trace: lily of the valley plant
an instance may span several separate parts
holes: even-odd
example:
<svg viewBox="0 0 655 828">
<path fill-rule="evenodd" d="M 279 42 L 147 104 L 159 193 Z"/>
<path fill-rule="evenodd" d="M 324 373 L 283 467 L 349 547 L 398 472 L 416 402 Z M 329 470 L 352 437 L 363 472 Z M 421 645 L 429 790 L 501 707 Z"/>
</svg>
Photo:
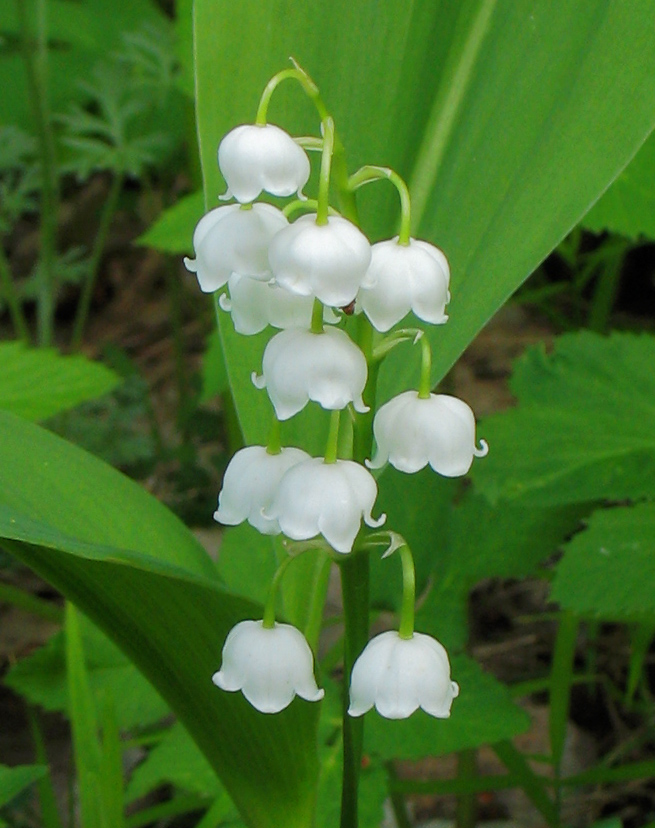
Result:
<svg viewBox="0 0 655 828">
<path fill-rule="evenodd" d="M 433 245 L 410 237 L 410 197 L 404 181 L 391 169 L 367 165 L 348 177 L 341 141 L 316 87 L 304 71 L 295 66 L 276 75 L 266 87 L 253 124 L 236 126 L 220 143 L 217 159 L 228 189 L 221 198 L 237 202 L 211 209 L 199 222 L 194 235 L 195 259 L 184 260 L 188 269 L 197 274 L 201 290 L 214 293 L 218 306 L 231 315 L 236 332 L 245 335 L 276 328 L 264 351 L 262 366 L 252 366 L 252 382 L 269 396 L 273 408 L 268 445 L 241 448 L 228 465 L 214 518 L 225 525 L 247 522 L 265 535 L 283 535 L 289 556 L 277 571 L 262 618 L 242 621 L 228 634 L 214 683 L 225 692 L 240 692 L 261 713 L 274 714 L 288 706 L 296 695 L 307 702 L 317 702 L 325 695 L 315 680 L 313 652 L 300 630 L 275 619 L 276 591 L 288 563 L 307 548 L 323 548 L 341 568 L 344 591 L 345 640 L 344 675 L 349 684 L 344 729 L 361 727 L 360 717 L 373 707 L 385 718 L 407 718 L 419 707 L 434 717 L 447 718 L 460 688 L 451 678 L 447 652 L 437 640 L 414 631 L 414 569 L 412 555 L 404 539 L 382 526 L 386 518 L 376 510 L 377 484 L 372 472 L 388 463 L 403 473 L 414 473 L 429 464 L 436 473 L 450 477 L 467 474 L 474 458 L 486 455 L 486 443 L 476 444 L 474 415 L 466 403 L 451 396 L 431 393 L 431 349 L 420 323 L 446 324 L 450 273 L 446 255 Z M 352 606 L 354 590 L 372 552 L 383 549 L 385 557 L 398 550 L 402 562 L 403 598 L 398 629 L 385 632 L 366 643 L 351 621 L 357 612 L 368 613 L 368 606 Z M 372 245 L 358 225 L 355 194 L 361 185 L 384 179 L 396 187 L 400 200 L 399 235 Z M 269 101 L 280 81 L 296 80 L 316 105 L 320 119 L 320 137 L 295 137 L 266 121 Z M 380 363 L 395 346 L 408 340 L 420 345 L 420 384 L 376 408 L 376 384 Z M 323 457 L 312 457 L 300 446 L 283 445 L 281 423 L 313 404 L 331 412 Z M 311 173 L 307 150 L 320 152 L 318 193 L 315 200 L 301 195 Z M 263 193 L 292 199 L 283 209 L 258 200 Z M 357 747 L 344 760 L 345 773 L 358 765 Z M 339 193 L 340 213 L 329 202 L 330 188 Z"/>
</svg>

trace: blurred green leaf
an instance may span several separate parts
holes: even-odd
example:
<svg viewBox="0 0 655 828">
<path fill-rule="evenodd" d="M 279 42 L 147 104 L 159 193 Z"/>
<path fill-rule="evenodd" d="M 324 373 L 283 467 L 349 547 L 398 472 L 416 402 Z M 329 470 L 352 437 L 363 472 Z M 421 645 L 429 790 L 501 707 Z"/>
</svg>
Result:
<svg viewBox="0 0 655 828">
<path fill-rule="evenodd" d="M 100 702 L 103 692 L 109 692 L 114 700 L 118 700 L 116 714 L 119 727 L 124 730 L 151 725 L 165 717 L 169 711 L 167 706 L 151 685 L 110 639 L 81 614 L 79 621 L 90 684 L 95 700 Z M 47 711 L 69 712 L 64 633 L 57 633 L 43 646 L 30 655 L 16 662 L 4 678 L 4 683 L 23 696 L 31 703 L 39 705 Z"/>
<path fill-rule="evenodd" d="M 5 547 L 66 595 L 121 648 L 159 692 L 191 734 L 251 826 L 305 828 L 310 823 L 317 772 L 316 730 L 319 707 L 298 699 L 276 717 L 258 714 L 239 693 L 220 692 L 210 680 L 220 663 L 221 649 L 228 632 L 240 619 L 261 617 L 261 608 L 221 590 L 213 563 L 185 527 L 168 511 L 133 482 L 88 455 L 34 425 L 0 411 L 0 533 Z"/>
<path fill-rule="evenodd" d="M 48 769 L 45 765 L 27 765 L 12 767 L 0 765 L 0 807 L 4 806 L 24 790 L 46 774 Z"/>
<path fill-rule="evenodd" d="M 655 135 L 651 135 L 646 141 L 626 168 L 584 217 L 581 223 L 586 229 L 599 233 L 605 230 L 620 234 L 634 240 L 643 237 L 655 240 Z"/>
<path fill-rule="evenodd" d="M 49 41 L 48 76 L 50 111 L 59 112 L 72 101 L 82 101 L 84 97 L 79 87 L 79 80 L 87 76 L 99 57 L 119 48 L 124 33 L 137 31 L 145 25 L 170 26 L 169 22 L 157 4 L 149 0 L 47 0 L 46 6 Z M 0 87 L 4 90 L 0 100 L 0 123 L 11 124 L 30 130 L 32 126 L 31 104 L 23 60 L 16 45 L 20 33 L 14 2 L 0 3 L 0 35 L 7 37 L 4 50 L 0 39 Z"/>
<path fill-rule="evenodd" d="M 491 447 L 490 456 L 473 467 L 473 477 L 480 489 L 491 499 L 520 497 L 523 503 L 539 506 L 590 501 L 603 498 L 620 499 L 655 495 L 655 435 L 651 426 L 655 415 L 655 338 L 647 334 L 614 333 L 606 338 L 585 331 L 558 338 L 551 354 L 547 354 L 542 346 L 530 349 L 516 364 L 511 386 L 519 401 L 519 408 L 491 417 L 483 423 L 482 430 Z"/>
<path fill-rule="evenodd" d="M 200 0 L 195 5 L 198 119 L 207 206 L 224 190 L 216 165 L 216 149 L 222 136 L 237 124 L 252 122 L 263 85 L 294 56 L 319 85 L 345 145 L 351 171 L 364 162 L 391 165 L 411 182 L 414 224 L 420 235 L 444 248 L 453 272 L 449 323 L 429 333 L 435 346 L 434 379 L 442 377 L 481 327 L 567 233 L 637 151 L 655 124 L 655 35 L 649 3 L 539 5 L 527 0 L 510 4 L 476 0 L 453 4 L 425 0 L 413 4 L 337 1 L 333 3 L 248 0 L 239 4 Z M 257 338 L 236 337 L 228 320 L 220 319 L 230 380 L 246 440 L 259 442 L 268 404 L 245 380 L 244 370 L 257 366 L 261 346 Z M 361 193 L 363 228 L 375 239 L 394 234 L 399 209 L 392 189 L 376 186 Z M 317 133 L 318 124 L 310 103 L 289 84 L 272 101 L 270 119 L 296 134 Z M 381 401 L 416 381 L 418 368 L 406 349 L 398 348 L 388 359 L 382 371 Z"/>
<path fill-rule="evenodd" d="M 81 355 L 63 356 L 51 349 L 31 349 L 18 342 L 0 343 L 0 408 L 30 420 L 41 420 L 107 393 L 118 385 L 120 378 L 112 371 L 99 363 L 91 361 Z"/>
<path fill-rule="evenodd" d="M 206 402 L 229 389 L 229 386 L 221 342 L 218 331 L 214 329 L 208 338 L 202 365 L 202 389 L 200 403 Z"/>
<path fill-rule="evenodd" d="M 617 507 L 598 511 L 592 515 L 585 530 L 577 534 L 565 547 L 565 555 L 557 565 L 551 597 L 565 608 L 580 614 L 615 622 L 648 621 L 655 617 L 655 503 L 642 503 L 634 506 Z"/>
<path fill-rule="evenodd" d="M 374 710 L 366 714 L 365 739 L 365 750 L 383 759 L 416 759 L 428 756 L 438 756 L 511 738 L 528 729 L 530 722 L 528 714 L 510 700 L 509 690 L 465 655 L 452 658 L 452 677 L 460 684 L 460 695 L 453 703 L 450 719 L 437 719 L 419 710 L 406 720 L 386 720 Z"/>
<path fill-rule="evenodd" d="M 141 764 L 133 772 L 127 791 L 127 800 L 132 801 L 140 798 L 164 784 L 171 784 L 185 791 L 213 798 L 222 795 L 226 801 L 226 811 L 232 807 L 231 803 L 210 765 L 181 723 L 176 722 L 166 733 L 162 739 Z"/>
<path fill-rule="evenodd" d="M 166 209 L 146 232 L 137 239 L 137 243 L 154 248 L 162 252 L 173 254 L 193 254 L 192 238 L 195 227 L 204 212 L 204 198 L 201 191 L 184 196 L 172 206 Z"/>
</svg>

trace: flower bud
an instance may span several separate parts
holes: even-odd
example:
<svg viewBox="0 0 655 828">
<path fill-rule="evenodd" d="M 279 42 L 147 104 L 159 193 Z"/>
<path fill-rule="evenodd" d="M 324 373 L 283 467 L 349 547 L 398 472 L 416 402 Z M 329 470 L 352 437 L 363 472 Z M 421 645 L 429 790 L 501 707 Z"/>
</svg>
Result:
<svg viewBox="0 0 655 828">
<path fill-rule="evenodd" d="M 408 639 L 404 639 L 395 631 L 388 631 L 377 636 L 370 641 L 356 661 L 351 674 L 349 715 L 357 717 L 362 715 L 375 706 L 379 714 L 388 719 L 400 719 L 407 718 L 420 707 L 428 714 L 438 718 L 449 718 L 452 700 L 459 695 L 459 686 L 450 679 L 450 666 L 446 651 L 440 643 L 428 635 L 415 633 Z"/>
<path fill-rule="evenodd" d="M 420 319 L 431 324 L 442 324 L 446 322 L 445 306 L 450 299 L 449 290 L 449 267 L 445 255 L 436 247 L 423 241 L 411 239 L 409 245 L 399 245 L 396 238 L 373 245 L 371 262 L 367 274 L 366 284 L 362 286 L 358 299 L 361 308 L 378 331 L 385 332 L 398 322 L 411 310 Z"/>
<path fill-rule="evenodd" d="M 470 468 L 473 458 L 485 456 L 488 452 L 486 441 L 481 441 L 480 449 L 475 446 L 475 421 L 473 413 L 467 404 L 452 396 L 430 394 L 429 398 L 421 399 L 416 391 L 407 391 L 393 398 L 377 411 L 373 426 L 377 447 L 376 456 L 367 465 L 371 468 L 381 468 L 387 461 L 399 471 L 413 473 L 423 468 L 428 464 L 438 473 L 447 477 L 454 477 L 466 474 Z"/>
<path fill-rule="evenodd" d="M 309 400 L 317 401 L 324 409 L 333 410 L 342 409 L 352 402 L 356 410 L 362 412 L 368 411 L 361 397 L 367 378 L 366 360 L 362 352 L 342 330 L 329 328 L 317 334 L 301 329 L 288 329 L 277 334 L 269 341 L 264 352 L 262 377 L 252 377 L 255 384 L 261 388 L 266 387 L 279 420 L 287 420 L 303 409 Z"/>
<path fill-rule="evenodd" d="M 233 273 L 268 282 L 272 276 L 268 260 L 268 249 L 271 240 L 279 231 L 288 226 L 288 221 L 281 211 L 269 204 L 260 203 L 247 210 L 235 204 L 215 208 L 205 215 L 195 228 L 193 242 L 196 259 L 184 258 L 184 264 L 188 270 L 196 273 L 202 292 L 213 292 L 224 286 Z"/>
<path fill-rule="evenodd" d="M 352 302 L 364 280 L 371 257 L 370 243 L 356 226 L 342 217 L 330 216 L 324 225 L 317 225 L 315 214 L 303 215 L 276 236 L 269 247 L 269 258 L 271 269 L 278 284 L 290 291 L 305 296 L 314 296 L 325 304 L 335 307 L 343 307 Z"/>
<path fill-rule="evenodd" d="M 318 688 L 313 673 L 313 655 L 308 643 L 300 631 L 291 625 L 278 623 L 271 628 L 264 627 L 262 621 L 245 620 L 239 623 L 228 634 L 223 650 L 221 669 L 213 675 L 212 680 L 221 689 L 231 692 L 242 691 L 246 699 L 259 711 L 265 713 L 276 713 L 286 708 L 296 695 L 308 701 L 318 701 L 324 697 L 324 690 Z"/>
<path fill-rule="evenodd" d="M 224 199 L 232 197 L 243 203 L 253 202 L 263 190 L 275 196 L 287 197 L 297 192 L 299 196 L 310 175 L 310 164 L 306 153 L 287 132 L 274 125 L 241 125 L 229 132 L 221 141 L 218 151 L 218 164 L 228 186 Z"/>
<path fill-rule="evenodd" d="M 377 495 L 377 485 L 373 477 L 364 467 L 353 461 L 339 460 L 333 463 L 325 463 L 323 458 L 311 458 L 291 468 L 282 478 L 270 505 L 264 512 L 265 517 L 277 522 L 283 533 L 293 540 L 308 540 L 320 534 L 337 552 L 344 553 L 350 552 L 361 525 L 362 517 L 367 525 L 377 528 L 385 521 L 384 514 L 377 520 L 373 519 L 371 512 Z"/>
<path fill-rule="evenodd" d="M 237 525 L 246 520 L 263 534 L 280 534 L 280 528 L 276 521 L 264 516 L 263 510 L 269 506 L 282 476 L 294 465 L 312 458 L 305 452 L 295 447 L 284 447 L 279 453 L 271 454 L 263 446 L 248 446 L 237 451 L 228 464 L 223 481 L 223 486 L 219 495 L 218 508 L 214 514 L 214 519 L 225 525 Z"/>
</svg>

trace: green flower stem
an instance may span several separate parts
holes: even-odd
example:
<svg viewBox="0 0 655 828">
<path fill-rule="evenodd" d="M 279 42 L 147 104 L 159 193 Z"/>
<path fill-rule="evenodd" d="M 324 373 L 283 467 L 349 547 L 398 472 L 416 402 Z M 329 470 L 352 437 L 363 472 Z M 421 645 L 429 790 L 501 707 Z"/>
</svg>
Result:
<svg viewBox="0 0 655 828">
<path fill-rule="evenodd" d="M 1 293 L 7 305 L 15 331 L 17 336 L 27 344 L 30 342 L 30 335 L 28 326 L 15 287 L 12 277 L 10 267 L 3 249 L 0 245 L 0 287 Z"/>
<path fill-rule="evenodd" d="M 355 419 L 353 441 L 353 458 L 360 463 L 364 463 L 365 459 L 370 458 L 372 449 L 372 426 L 376 405 L 377 381 L 380 365 L 380 361 L 374 358 L 374 350 L 375 330 L 365 315 L 361 314 L 358 318 L 357 342 L 366 359 L 368 367 L 367 381 L 362 395 L 365 404 L 370 410 L 365 413 L 358 413 Z"/>
<path fill-rule="evenodd" d="M 420 399 L 429 399 L 431 391 L 431 347 L 427 336 L 423 333 L 420 338 L 421 350 L 421 369 L 418 395 Z"/>
<path fill-rule="evenodd" d="M 477 797 L 475 793 L 469 792 L 465 794 L 460 794 L 457 799 L 456 822 L 457 828 L 475 828 L 477 821 Z M 477 754 L 475 749 L 460 750 L 457 756 L 457 780 L 463 785 L 471 784 L 477 778 Z"/>
<path fill-rule="evenodd" d="M 271 629 L 275 627 L 275 613 L 277 594 L 281 580 L 289 564 L 294 559 L 288 555 L 282 562 L 276 571 L 270 586 L 269 591 L 264 610 L 263 621 L 262 623 L 264 628 Z"/>
<path fill-rule="evenodd" d="M 117 175 L 113 178 L 108 195 L 103 207 L 97 231 L 90 256 L 89 271 L 85 280 L 76 313 L 71 343 L 72 350 L 78 350 L 81 344 L 88 316 L 99 269 L 100 261 L 105 248 L 112 220 L 116 211 L 124 180 L 122 175 Z"/>
<path fill-rule="evenodd" d="M 282 210 L 282 212 L 287 219 L 294 213 L 300 210 L 303 210 L 308 212 L 312 211 L 316 212 L 318 208 L 318 200 L 314 199 L 295 199 L 287 204 Z M 328 214 L 338 216 L 339 214 L 336 210 L 331 207 L 328 207 Z"/>
<path fill-rule="evenodd" d="M 317 108 L 321 120 L 327 117 L 328 113 L 317 86 L 308 74 L 292 59 L 295 68 L 283 70 L 272 77 L 266 86 L 262 94 L 256 115 L 255 124 L 263 126 L 267 123 L 267 111 L 273 93 L 279 84 L 288 79 L 293 79 L 298 82 Z"/>
<path fill-rule="evenodd" d="M 328 464 L 332 464 L 336 462 L 338 453 L 340 416 L 341 411 L 337 409 L 331 412 L 330 424 L 325 453 L 324 463 Z"/>
<path fill-rule="evenodd" d="M 381 362 L 391 350 L 403 342 L 409 341 L 416 343 L 424 334 L 423 330 L 416 328 L 410 328 L 408 329 L 400 329 L 384 337 L 376 345 L 372 352 L 371 358 L 375 362 Z"/>
<path fill-rule="evenodd" d="M 316 220 L 316 224 L 320 226 L 327 224 L 328 218 L 329 200 L 330 178 L 333 150 L 334 152 L 334 122 L 332 118 L 328 116 L 322 122 L 324 143 L 321 158 L 321 163 L 319 179 L 318 204 Z"/>
<path fill-rule="evenodd" d="M 310 331 L 315 334 L 322 334 L 324 331 L 324 310 L 323 303 L 316 297 L 313 304 Z"/>
<path fill-rule="evenodd" d="M 366 165 L 361 168 L 348 179 L 348 187 L 352 192 L 367 183 L 378 180 L 389 180 L 396 188 L 400 197 L 401 213 L 398 244 L 405 246 L 409 245 L 411 225 L 411 201 L 408 188 L 404 180 L 392 169 L 385 167 Z"/>
<path fill-rule="evenodd" d="M 363 741 L 364 717 L 352 717 L 347 714 L 349 701 L 347 688 L 355 661 L 367 644 L 369 636 L 369 592 L 370 588 L 369 559 L 367 554 L 353 554 L 344 556 L 339 560 L 344 614 L 344 669 L 345 685 L 343 699 L 343 774 L 340 828 L 358 828 L 358 787 L 361 764 Z"/>
<path fill-rule="evenodd" d="M 47 73 L 48 52 L 47 39 L 47 0 L 35 0 L 36 36 L 32 35 L 26 0 L 15 0 L 20 27 L 21 48 L 26 69 L 30 100 L 37 132 L 42 175 L 40 214 L 40 270 L 37 310 L 37 335 L 39 346 L 49 346 L 52 342 L 55 305 L 55 288 L 56 243 L 59 194 L 55 145 L 48 100 Z"/>
<path fill-rule="evenodd" d="M 271 455 L 276 455 L 281 453 L 281 431 L 280 422 L 277 417 L 273 415 L 267 443 L 267 453 Z"/>
<path fill-rule="evenodd" d="M 415 592 L 415 570 L 412 553 L 408 545 L 404 544 L 397 549 L 401 559 L 403 584 L 403 594 L 400 617 L 399 636 L 402 639 L 412 639 L 414 632 Z"/>
</svg>

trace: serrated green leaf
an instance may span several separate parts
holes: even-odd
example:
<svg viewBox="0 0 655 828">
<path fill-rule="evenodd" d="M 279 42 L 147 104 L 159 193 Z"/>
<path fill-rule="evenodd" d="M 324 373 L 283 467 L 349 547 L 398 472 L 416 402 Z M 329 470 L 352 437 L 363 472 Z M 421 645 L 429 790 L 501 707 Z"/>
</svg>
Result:
<svg viewBox="0 0 655 828">
<path fill-rule="evenodd" d="M 474 467 L 473 476 L 478 486 L 490 499 L 521 497 L 522 502 L 541 506 L 589 501 L 605 498 L 620 499 L 655 495 L 655 437 L 651 425 L 655 416 L 655 375 L 652 370 L 655 358 L 655 338 L 646 334 L 638 335 L 615 333 L 606 339 L 586 331 L 560 337 L 549 355 L 540 347 L 529 350 L 517 363 L 511 389 L 519 399 L 519 408 L 486 419 L 483 429 L 491 447 L 490 455 Z"/>
<path fill-rule="evenodd" d="M 0 765 L 0 807 L 4 806 L 25 789 L 44 776 L 45 776 L 49 769 L 44 765 L 27 765 L 12 767 Z"/>
<path fill-rule="evenodd" d="M 0 418 L 0 536 L 5 547 L 66 595 L 117 644 L 152 683 L 192 735 L 251 827 L 276 828 L 282 823 L 291 828 L 306 828 L 311 823 L 317 774 L 316 731 L 319 705 L 296 699 L 286 710 L 274 716 L 259 715 L 239 693 L 220 692 L 210 680 L 220 663 L 221 648 L 230 629 L 241 619 L 261 617 L 261 607 L 229 595 L 220 588 L 214 565 L 187 529 L 167 510 L 136 485 L 105 465 L 40 428 L 2 412 Z"/>
<path fill-rule="evenodd" d="M 655 240 L 655 135 L 651 135 L 646 141 L 626 168 L 584 217 L 581 223 L 587 229 L 598 233 L 606 230 L 623 235 L 633 240 L 643 237 Z"/>
<path fill-rule="evenodd" d="M 579 533 L 566 545 L 564 556 L 558 565 L 553 583 L 552 597 L 565 608 L 579 614 L 616 622 L 651 621 L 655 615 L 655 503 L 642 503 L 634 506 L 618 507 L 595 512 L 591 517 L 585 530 Z"/>
<path fill-rule="evenodd" d="M 136 243 L 151 247 L 162 252 L 181 255 L 185 254 L 192 255 L 193 251 L 192 239 L 195 226 L 204 213 L 204 197 L 201 191 L 183 197 L 172 206 L 163 211 L 151 227 L 137 239 Z"/>
<path fill-rule="evenodd" d="M 450 321 L 432 332 L 434 379 L 441 378 L 481 327 L 566 234 L 634 154 L 655 125 L 655 37 L 648 3 L 542 5 L 524 0 L 512 4 L 475 0 L 455 4 L 393 0 L 381 10 L 379 2 L 307 2 L 248 0 L 239 4 L 202 0 L 195 4 L 198 119 L 207 206 L 224 190 L 216 164 L 216 149 L 223 134 L 238 124 L 252 122 L 262 86 L 294 56 L 317 82 L 345 145 L 351 170 L 363 163 L 389 164 L 411 181 L 414 223 L 420 235 L 444 248 L 452 267 Z M 224 317 L 220 322 L 230 378 L 246 440 L 259 441 L 261 424 L 267 420 L 267 401 L 256 395 L 243 378 L 243 365 L 257 366 L 260 346 L 255 338 L 236 337 Z M 374 238 L 394 235 L 398 212 L 395 194 L 376 184 L 361 194 L 364 229 Z M 317 119 L 302 93 L 288 87 L 274 97 L 269 116 L 294 134 L 317 134 Z M 381 401 L 417 381 L 417 363 L 400 347 L 388 358 L 381 375 Z"/>
<path fill-rule="evenodd" d="M 460 696 L 454 700 L 450 719 L 437 719 L 419 710 L 406 720 L 386 720 L 374 710 L 366 715 L 365 738 L 365 750 L 383 759 L 416 759 L 428 756 L 438 756 L 511 738 L 528 729 L 530 722 L 528 714 L 511 701 L 508 689 L 466 656 L 462 655 L 452 658 L 452 677 L 460 684 Z"/>
<path fill-rule="evenodd" d="M 533 573 L 540 563 L 555 552 L 563 540 L 578 527 L 580 519 L 590 511 L 587 505 L 551 508 L 525 507 L 522 501 L 491 506 L 484 498 L 469 490 L 462 492 L 460 481 L 448 480 L 427 469 L 415 475 L 404 475 L 390 468 L 380 481 L 380 508 L 388 512 L 388 524 L 403 535 L 409 543 L 416 561 L 418 593 L 421 597 L 417 614 L 417 629 L 434 635 L 450 649 L 461 649 L 467 640 L 469 590 L 480 581 L 492 577 L 523 577 Z M 381 560 L 375 555 L 371 565 L 373 603 L 398 610 L 401 600 L 400 564 L 393 558 Z"/>
<path fill-rule="evenodd" d="M 116 387 L 120 381 L 120 377 L 100 363 L 93 362 L 80 355 L 63 356 L 51 349 L 31 349 L 17 342 L 0 343 L 0 408 L 30 420 L 42 420 L 89 400 L 102 396 Z"/>
</svg>

